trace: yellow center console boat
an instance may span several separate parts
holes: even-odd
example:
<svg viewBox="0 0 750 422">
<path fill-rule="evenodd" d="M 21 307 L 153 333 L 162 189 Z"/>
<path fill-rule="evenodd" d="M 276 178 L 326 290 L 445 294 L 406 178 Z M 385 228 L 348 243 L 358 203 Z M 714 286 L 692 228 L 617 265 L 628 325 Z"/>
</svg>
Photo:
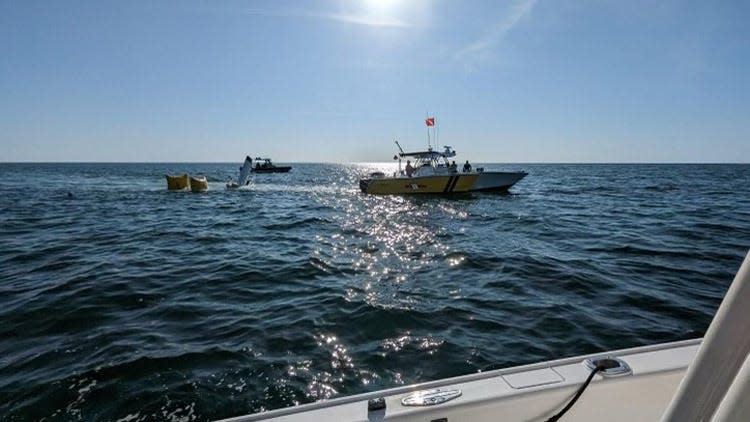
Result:
<svg viewBox="0 0 750 422">
<path fill-rule="evenodd" d="M 367 178 L 360 179 L 359 184 L 361 192 L 371 194 L 446 194 L 482 191 L 495 191 L 504 192 L 528 174 L 524 172 L 485 171 L 481 168 L 473 170 L 467 161 L 460 173 L 457 168 L 455 162 L 449 162 L 449 158 L 455 157 L 456 153 L 450 146 L 445 146 L 443 152 L 435 151 L 430 147 L 425 151 L 404 153 L 399 145 L 400 154 L 395 158 L 399 158 L 399 170 L 391 178 L 380 172 L 373 173 Z M 401 159 L 407 159 L 406 168 L 402 171 L 401 164 Z"/>
<path fill-rule="evenodd" d="M 360 179 L 359 184 L 361 192 L 371 194 L 448 194 L 481 191 L 489 191 L 504 192 L 526 176 L 527 172 L 519 171 L 512 172 L 502 171 L 486 171 L 482 168 L 473 169 L 467 160 L 459 173 L 455 160 L 450 163 L 449 158 L 456 157 L 456 152 L 449 146 L 444 146 L 444 151 L 433 151 L 430 139 L 430 128 L 432 128 L 437 146 L 437 134 L 434 117 L 427 117 L 425 123 L 428 128 L 428 149 L 424 151 L 405 153 L 397 141 L 395 142 L 399 150 L 399 154 L 393 158 L 399 160 L 399 171 L 388 177 L 382 172 L 373 173 L 367 178 Z M 402 171 L 402 159 L 407 159 L 406 166 Z"/>
<path fill-rule="evenodd" d="M 455 156 L 455 151 L 446 145 L 444 152 L 433 151 L 431 147 L 426 151 L 405 153 L 401 151 L 398 159 L 407 158 L 406 170 L 401 170 L 392 177 L 387 177 L 382 173 L 372 173 L 369 178 L 361 179 L 359 183 L 362 192 L 372 194 L 413 194 L 417 193 L 432 194 L 444 194 L 468 192 L 474 184 L 478 176 L 478 173 L 458 173 L 455 168 L 449 163 L 448 158 Z"/>
</svg>

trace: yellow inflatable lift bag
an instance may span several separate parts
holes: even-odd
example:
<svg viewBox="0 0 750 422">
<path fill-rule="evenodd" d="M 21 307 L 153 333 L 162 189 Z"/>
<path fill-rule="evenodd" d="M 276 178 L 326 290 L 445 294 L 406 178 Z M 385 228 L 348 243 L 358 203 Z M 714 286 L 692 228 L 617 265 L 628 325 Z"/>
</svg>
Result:
<svg viewBox="0 0 750 422">
<path fill-rule="evenodd" d="M 167 182 L 167 187 L 169 191 L 176 190 L 182 190 L 190 188 L 189 176 L 187 174 L 179 175 L 171 175 L 167 174 L 165 175 Z"/>
<path fill-rule="evenodd" d="M 202 176 L 189 176 L 190 184 L 190 188 L 192 192 L 204 192 L 208 190 L 208 183 L 206 177 Z"/>
</svg>

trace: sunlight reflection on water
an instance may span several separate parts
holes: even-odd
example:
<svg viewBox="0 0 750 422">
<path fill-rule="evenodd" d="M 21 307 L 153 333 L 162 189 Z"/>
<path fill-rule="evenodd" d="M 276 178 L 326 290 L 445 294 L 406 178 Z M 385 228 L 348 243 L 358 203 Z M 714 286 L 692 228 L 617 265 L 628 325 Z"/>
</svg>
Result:
<svg viewBox="0 0 750 422">
<path fill-rule="evenodd" d="M 394 162 L 371 165 L 297 164 L 289 175 L 257 176 L 247 189 L 223 190 L 223 182 L 238 171 L 236 164 L 80 164 L 0 165 L 3 172 L 0 250 L 1 329 L 0 388 L 8 399 L 0 404 L 0 412 L 18 420 L 65 419 L 156 420 L 185 418 L 214 419 L 473 372 L 490 363 L 513 364 L 700 336 L 750 242 L 748 166 L 535 165 L 510 195 L 481 194 L 451 197 L 368 196 L 358 191 L 357 179 L 374 171 L 393 172 Z M 164 191 L 164 172 L 204 173 L 212 184 L 206 195 Z M 28 180 L 46 180 L 30 190 Z"/>
</svg>

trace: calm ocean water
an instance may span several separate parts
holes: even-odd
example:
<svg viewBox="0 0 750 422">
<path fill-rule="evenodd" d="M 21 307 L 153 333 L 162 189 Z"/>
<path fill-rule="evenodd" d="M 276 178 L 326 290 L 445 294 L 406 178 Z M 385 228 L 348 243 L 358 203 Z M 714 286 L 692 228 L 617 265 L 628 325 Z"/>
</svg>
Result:
<svg viewBox="0 0 750 422">
<path fill-rule="evenodd" d="M 527 170 L 530 174 L 506 195 L 482 194 L 453 197 L 379 197 L 360 194 L 356 181 L 379 165 L 296 164 L 290 174 L 256 176 L 248 190 L 225 191 L 222 184 L 240 165 L 233 164 L 0 164 L 0 398 L 0 415 L 7 420 L 209 420 L 473 372 L 490 365 L 500 367 L 624 347 L 701 337 L 750 244 L 750 165 L 499 165 L 486 167 Z M 205 194 L 166 191 L 163 173 L 207 174 L 213 190 Z"/>
</svg>

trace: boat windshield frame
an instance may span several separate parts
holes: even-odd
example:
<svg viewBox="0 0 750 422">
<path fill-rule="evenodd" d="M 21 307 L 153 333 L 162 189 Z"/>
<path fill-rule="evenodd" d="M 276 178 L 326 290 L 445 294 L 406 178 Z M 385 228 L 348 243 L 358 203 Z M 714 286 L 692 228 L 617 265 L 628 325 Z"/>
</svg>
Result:
<svg viewBox="0 0 750 422">
<path fill-rule="evenodd" d="M 414 168 L 418 168 L 422 167 L 426 164 L 434 168 L 439 167 L 443 167 L 450 168 L 451 165 L 448 158 L 456 155 L 455 151 L 449 146 L 445 146 L 445 151 L 443 152 L 433 151 L 431 148 L 426 151 L 410 152 L 399 152 L 398 154 L 399 158 L 410 157 L 414 158 Z"/>
</svg>

